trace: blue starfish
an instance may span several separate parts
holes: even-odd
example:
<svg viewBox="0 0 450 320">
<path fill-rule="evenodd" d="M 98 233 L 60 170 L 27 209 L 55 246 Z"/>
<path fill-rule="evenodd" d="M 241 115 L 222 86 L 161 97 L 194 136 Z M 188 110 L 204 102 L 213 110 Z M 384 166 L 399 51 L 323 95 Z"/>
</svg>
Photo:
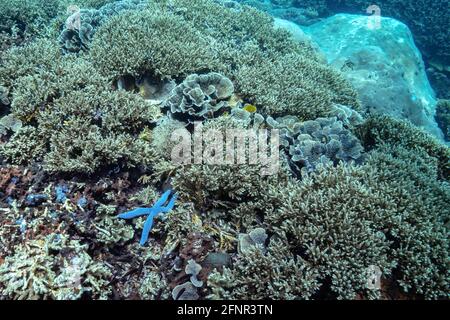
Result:
<svg viewBox="0 0 450 320">
<path fill-rule="evenodd" d="M 166 213 L 172 210 L 174 206 L 175 202 L 177 198 L 177 194 L 174 194 L 166 206 L 163 206 L 167 201 L 172 191 L 168 189 L 161 197 L 152 207 L 148 208 L 138 208 L 118 215 L 118 218 L 125 219 L 132 219 L 141 216 L 148 216 L 146 221 L 144 225 L 143 231 L 141 236 L 140 245 L 144 245 L 147 241 L 151 230 L 153 225 L 153 221 L 156 216 L 161 213 Z"/>
</svg>

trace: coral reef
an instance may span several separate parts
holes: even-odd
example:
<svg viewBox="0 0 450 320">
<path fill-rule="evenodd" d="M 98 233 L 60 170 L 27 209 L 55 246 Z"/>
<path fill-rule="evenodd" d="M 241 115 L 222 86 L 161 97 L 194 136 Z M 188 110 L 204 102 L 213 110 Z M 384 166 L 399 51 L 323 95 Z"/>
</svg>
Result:
<svg viewBox="0 0 450 320">
<path fill-rule="evenodd" d="M 294 256 L 285 245 L 282 241 L 271 240 L 267 253 L 265 254 L 257 247 L 250 248 L 248 252 L 239 256 L 232 269 L 225 268 L 223 272 L 213 272 L 208 279 L 208 284 L 212 287 L 212 292 L 208 297 L 212 299 L 238 299 L 245 300 L 276 299 L 290 300 L 302 298 L 307 299 L 311 297 L 319 287 L 317 271 L 313 268 L 299 256 Z"/>
<path fill-rule="evenodd" d="M 179 8 L 176 15 L 163 6 L 155 6 L 141 12 L 130 12 L 113 17 L 98 30 L 90 51 L 91 59 L 103 75 L 113 79 L 129 74 L 135 76 L 146 73 L 162 76 L 184 77 L 194 73 L 203 73 L 207 71 L 220 72 L 234 83 L 237 91 L 254 103 L 258 104 L 268 113 L 292 112 L 308 118 L 313 118 L 323 114 L 329 107 L 332 102 L 358 107 L 356 94 L 349 84 L 338 74 L 325 65 L 318 62 L 318 58 L 313 49 L 307 44 L 298 43 L 287 37 L 285 31 L 274 29 L 271 18 L 249 7 L 240 7 L 236 10 L 231 10 L 209 1 L 189 0 L 191 1 L 174 1 L 172 5 Z M 278 83 L 279 87 L 273 88 L 273 83 Z M 134 30 L 130 34 L 122 30 Z M 205 22 L 209 28 L 204 27 Z"/>
<path fill-rule="evenodd" d="M 405 290 L 423 294 L 428 298 L 444 297 L 448 274 L 446 270 L 447 242 L 445 238 L 445 222 L 450 212 L 445 204 L 450 196 L 448 185 L 437 181 L 437 161 L 423 152 L 419 153 L 392 146 L 385 146 L 374 152 L 363 167 L 341 166 L 334 169 L 328 167 L 304 180 L 298 185 L 289 187 L 289 193 L 281 191 L 281 206 L 265 219 L 267 226 L 277 234 L 285 234 L 291 245 L 301 252 L 303 259 L 313 264 L 330 285 L 333 293 L 342 298 L 354 298 L 359 291 L 367 290 L 365 271 L 370 265 L 376 265 L 382 270 L 385 277 L 391 277 L 392 268 L 399 272 L 398 281 Z M 417 225 L 429 226 L 420 231 L 414 228 Z M 427 270 L 426 275 L 421 274 L 419 270 Z M 365 292 L 370 296 L 377 292 Z M 424 265 L 419 267 L 420 260 Z M 428 243 L 434 244 L 431 248 Z"/>
<path fill-rule="evenodd" d="M 436 109 L 436 120 L 439 126 L 444 134 L 446 140 L 450 142 L 450 100 L 439 100 Z"/>
<path fill-rule="evenodd" d="M 50 20 L 58 14 L 59 2 L 58 0 L 50 0 L 43 3 L 39 0 L 12 0 L 10 1 L 2 1 L 0 4 L 0 16 L 2 17 L 2 21 L 0 25 L 0 32 L 5 32 L 9 34 L 16 32 L 20 33 L 20 37 L 33 36 L 37 34 L 46 27 Z"/>
<path fill-rule="evenodd" d="M 66 53 L 71 53 L 89 50 L 90 44 L 95 33 L 98 28 L 113 15 L 117 15 L 126 10 L 146 9 L 147 1 L 137 0 L 125 0 L 123 1 L 117 1 L 100 5 L 103 3 L 92 3 L 82 4 L 84 8 L 74 8 L 74 12 L 69 12 L 72 14 L 67 20 L 63 30 L 59 36 L 59 40 L 63 50 Z M 87 5 L 91 9 L 84 9 Z M 98 7 L 97 9 L 91 7 Z"/>
<path fill-rule="evenodd" d="M 423 0 L 412 3 L 405 3 L 400 0 L 386 0 L 379 1 L 378 5 L 382 8 L 382 16 L 390 16 L 399 19 L 409 25 L 413 32 L 419 47 L 424 54 L 427 60 L 431 60 L 436 59 L 448 65 L 450 64 L 450 49 L 449 44 L 450 40 L 448 30 L 450 26 L 448 19 L 448 2 L 443 0 L 436 1 L 434 0 Z M 341 9 L 360 8 L 361 12 L 365 12 L 367 7 L 374 4 L 366 0 L 341 0 L 333 1 Z M 416 13 L 420 11 L 419 15 Z"/>
<path fill-rule="evenodd" d="M 330 110 L 333 103 L 348 105 L 355 109 L 359 109 L 356 92 L 341 75 L 333 71 L 327 66 L 299 55 L 293 54 L 274 61 L 255 58 L 250 65 L 245 65 L 236 72 L 237 90 L 250 101 L 261 106 L 263 111 L 271 115 L 278 115 L 289 114 L 298 116 L 304 120 L 310 120 L 327 114 Z"/>
<path fill-rule="evenodd" d="M 356 130 L 360 139 L 367 148 L 372 148 L 379 145 L 386 144 L 394 145 L 411 150 L 424 150 L 430 156 L 438 160 L 438 175 L 439 179 L 444 179 L 448 180 L 450 176 L 450 149 L 435 138 L 422 130 L 417 128 L 407 121 L 400 120 L 387 116 L 373 115 L 367 119 L 363 125 Z"/>
<path fill-rule="evenodd" d="M 52 234 L 43 239 L 38 239 L 16 247 L 16 254 L 6 257 L 4 262 L 0 265 L 1 295 L 12 299 L 46 299 L 69 300 L 79 299 L 83 295 L 88 295 L 92 298 L 104 299 L 109 295 L 108 280 L 111 271 L 104 265 L 95 261 L 85 252 L 86 248 L 77 241 L 67 239 L 67 235 L 59 234 Z"/>
<path fill-rule="evenodd" d="M 35 8 L 35 0 L 28 1 L 37 16 L 7 14 L 0 27 L 0 299 L 161 299 L 184 300 L 223 299 L 374 299 L 448 299 L 448 231 L 450 192 L 450 148 L 409 122 L 385 115 L 362 113 L 356 90 L 340 71 L 332 69 L 305 33 L 295 32 L 294 26 L 238 2 L 213 0 L 82 0 L 75 2 L 60 0 L 53 8 Z M 329 13 L 326 1 L 276 0 L 269 8 L 279 16 L 310 21 Z M 277 141 L 279 131 L 281 146 L 268 150 L 277 170 L 267 174 L 270 163 L 254 153 L 257 140 L 250 130 L 262 130 L 264 139 Z M 437 117 L 444 127 L 446 102 L 441 100 Z M 191 160 L 171 161 L 180 149 Z M 0 4 L 1 17 L 10 4 Z M 26 1 L 13 0 L 18 9 Z M 216 144 L 207 139 L 226 138 Z"/>
<path fill-rule="evenodd" d="M 27 125 L 27 130 L 35 130 L 34 134 L 26 136 L 18 132 L 4 147 L 2 153 L 15 163 L 23 163 L 23 155 L 13 150 L 19 144 L 23 147 L 40 145 L 47 151 L 44 161 L 46 169 L 50 171 L 92 173 L 103 165 L 116 164 L 125 158 L 128 165 L 134 163 L 145 164 L 151 154 L 145 142 L 135 138 L 144 125 L 157 120 L 161 113 L 158 107 L 150 104 L 141 97 L 121 90 L 115 91 L 108 87 L 108 81 L 96 73 L 89 62 L 71 57 L 63 57 L 54 41 L 42 40 L 22 48 L 12 50 L 5 56 L 5 64 L 0 71 L 5 83 L 17 89 L 12 92 L 11 113 Z M 43 71 L 36 68 L 39 64 L 48 67 Z M 22 62 L 20 69 L 13 67 Z M 28 162 L 36 159 L 28 156 Z M 71 148 L 66 148 L 68 143 Z"/>
</svg>

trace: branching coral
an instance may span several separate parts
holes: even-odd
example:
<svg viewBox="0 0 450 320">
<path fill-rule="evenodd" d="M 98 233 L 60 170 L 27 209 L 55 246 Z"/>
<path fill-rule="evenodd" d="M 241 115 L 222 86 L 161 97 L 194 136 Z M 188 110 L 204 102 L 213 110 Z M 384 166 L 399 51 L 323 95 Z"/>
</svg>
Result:
<svg viewBox="0 0 450 320">
<path fill-rule="evenodd" d="M 279 194 L 281 205 L 266 216 L 265 223 L 277 234 L 283 234 L 306 261 L 311 262 L 320 272 L 322 279 L 330 284 L 332 292 L 342 298 L 354 298 L 357 293 L 363 293 L 370 297 L 377 293 L 367 287 L 367 269 L 372 265 L 379 267 L 387 278 L 394 277 L 408 291 L 422 294 L 427 298 L 444 297 L 449 278 L 446 266 L 447 246 L 445 223 L 449 214 L 448 205 L 450 190 L 447 184 L 437 181 L 437 161 L 423 152 L 413 151 L 393 146 L 385 146 L 373 152 L 369 158 L 368 163 L 361 167 L 349 166 L 327 167 L 319 169 L 318 173 L 310 175 L 299 184 L 290 186 Z"/>
<path fill-rule="evenodd" d="M 450 175 L 450 149 L 439 141 L 434 137 L 420 129 L 414 126 L 409 122 L 395 119 L 389 116 L 379 116 L 375 115 L 368 118 L 363 125 L 359 127 L 356 131 L 360 139 L 367 148 L 371 148 L 384 143 L 401 146 L 410 150 L 424 150 L 429 155 L 438 159 L 438 168 L 439 178 L 449 179 Z"/>
<path fill-rule="evenodd" d="M 121 245 L 134 238 L 134 229 L 123 221 L 116 218 L 116 208 L 113 206 L 100 205 L 96 210 L 94 217 L 76 225 L 81 232 L 89 231 L 96 235 L 97 241 L 106 245 Z"/>
<path fill-rule="evenodd" d="M 248 7 L 243 7 L 236 10 L 222 6 L 211 1 L 201 1 L 197 0 L 181 1 L 176 0 L 169 6 L 162 1 L 156 1 L 150 9 L 139 12 L 129 12 L 112 18 L 100 28 L 93 42 L 90 53 L 91 59 L 103 74 L 112 79 L 129 74 L 136 75 L 148 72 L 158 75 L 180 77 L 195 73 L 210 71 L 220 72 L 232 80 L 236 85 L 236 89 L 252 102 L 261 106 L 265 112 L 276 114 L 287 112 L 309 119 L 324 115 L 330 108 L 332 102 L 339 103 L 358 108 L 356 94 L 347 81 L 329 67 L 320 63 L 316 53 L 309 45 L 295 42 L 286 31 L 276 30 L 270 17 Z M 133 30 L 126 33 L 122 30 Z"/>
<path fill-rule="evenodd" d="M 436 122 L 437 120 L 439 126 L 443 132 L 446 139 L 446 140 L 450 140 L 450 100 L 439 100 L 436 109 Z"/>
<path fill-rule="evenodd" d="M 37 129 L 31 126 L 24 126 L 14 133 L 7 143 L 0 145 L 0 156 L 6 159 L 11 163 L 16 164 L 25 164 L 29 163 L 33 160 L 42 160 L 46 147 L 44 142 Z"/>
<path fill-rule="evenodd" d="M 225 268 L 222 274 L 216 271 L 211 274 L 208 279 L 208 284 L 212 288 L 212 292 L 209 297 L 213 299 L 240 299 L 244 300 L 277 299 L 293 300 L 294 299 L 309 299 L 319 289 L 318 275 L 317 271 L 307 262 L 303 260 L 300 256 L 296 256 L 291 253 L 285 243 L 281 241 L 271 240 L 267 253 L 265 254 L 257 247 L 250 248 L 248 252 L 240 255 L 232 268 Z"/>
<path fill-rule="evenodd" d="M 359 109 L 355 91 L 342 76 L 328 67 L 307 57 L 296 54 L 292 54 L 278 57 L 275 61 L 256 57 L 248 64 L 242 65 L 235 74 L 237 91 L 254 103 L 262 106 L 265 112 L 272 115 L 278 115 L 291 114 L 307 120 L 326 115 L 331 109 L 333 103 L 348 105 L 355 109 Z"/>
<path fill-rule="evenodd" d="M 151 158 L 151 152 L 146 142 L 135 138 L 147 124 L 156 120 L 161 114 L 159 108 L 144 101 L 142 97 L 120 90 L 115 92 L 108 86 L 108 81 L 97 73 L 89 62 L 75 57 L 62 57 L 55 42 L 42 40 L 23 48 L 11 50 L 5 57 L 5 64 L 0 71 L 5 83 L 13 87 L 11 109 L 13 115 L 26 123 L 33 124 L 27 130 L 36 130 L 35 134 L 28 137 L 24 146 L 37 144 L 48 150 L 44 160 L 46 169 L 50 171 L 92 173 L 101 166 L 115 164 L 126 159 L 130 165 L 147 163 Z M 24 136 L 17 133 L 5 147 L 8 158 L 17 163 L 23 163 L 25 159 L 18 152 L 13 150 L 19 138 Z M 41 50 L 41 55 L 36 55 L 35 50 Z M 29 161 L 37 158 L 29 157 Z M 19 64 L 20 68 L 13 68 Z"/>
<path fill-rule="evenodd" d="M 188 22 L 172 14 L 152 8 L 144 11 L 132 11 L 110 18 L 98 31 L 92 43 L 90 55 L 93 62 L 103 74 L 110 78 L 115 78 L 128 74 L 135 75 L 142 74 L 147 71 L 159 75 L 186 76 L 194 72 L 211 69 L 218 65 L 217 60 L 217 53 L 210 43 L 216 40 L 206 38 Z"/>
<path fill-rule="evenodd" d="M 2 21 L 0 24 L 0 32 L 4 32 L 11 33 L 16 28 L 20 29 L 20 34 L 35 35 L 42 31 L 46 26 L 50 19 L 56 16 L 58 12 L 59 4 L 59 0 L 51 0 L 44 2 L 37 0 L 9 0 L 0 2 L 0 16 L 2 17 Z"/>
<path fill-rule="evenodd" d="M 82 295 L 87 294 L 93 298 L 107 298 L 110 292 L 108 285 L 111 274 L 106 266 L 93 260 L 86 252 L 86 248 L 76 240 L 69 240 L 65 234 L 52 234 L 43 239 L 34 240 L 22 245 L 17 245 L 15 255 L 6 257 L 5 261 L 0 266 L 0 295 L 14 299 L 79 299 Z"/>
</svg>

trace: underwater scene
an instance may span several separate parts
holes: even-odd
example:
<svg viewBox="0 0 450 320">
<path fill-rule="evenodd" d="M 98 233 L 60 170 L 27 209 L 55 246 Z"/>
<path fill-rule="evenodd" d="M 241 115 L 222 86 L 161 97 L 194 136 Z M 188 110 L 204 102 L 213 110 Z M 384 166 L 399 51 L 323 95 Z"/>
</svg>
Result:
<svg viewBox="0 0 450 320">
<path fill-rule="evenodd" d="M 450 3 L 443 0 L 0 0 L 0 300 L 448 300 L 450 296 L 449 240 L 450 216 Z"/>
</svg>

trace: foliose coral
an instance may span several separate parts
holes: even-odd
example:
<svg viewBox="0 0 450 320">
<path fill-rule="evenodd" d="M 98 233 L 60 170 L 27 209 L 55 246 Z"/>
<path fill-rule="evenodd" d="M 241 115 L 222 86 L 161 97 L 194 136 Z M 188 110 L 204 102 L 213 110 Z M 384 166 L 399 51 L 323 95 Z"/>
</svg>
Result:
<svg viewBox="0 0 450 320">
<path fill-rule="evenodd" d="M 70 15 L 67 19 L 59 38 L 62 49 L 65 53 L 70 53 L 84 51 L 88 51 L 94 35 L 97 29 L 112 16 L 120 13 L 126 10 L 144 9 L 147 5 L 147 1 L 137 0 L 125 0 L 123 1 L 117 1 L 105 4 L 96 9 L 94 8 L 86 9 L 75 6 L 68 10 Z"/>
<path fill-rule="evenodd" d="M 319 118 L 312 120 L 301 122 L 294 117 L 287 116 L 276 120 L 270 117 L 267 120 L 268 124 L 275 128 L 282 129 L 282 143 L 288 154 L 289 162 L 293 170 L 296 174 L 300 174 L 302 168 L 304 168 L 309 172 L 314 171 L 319 164 L 324 164 L 330 162 L 336 165 L 341 161 L 346 162 L 352 161 L 357 162 L 361 162 L 363 158 L 363 154 L 364 149 L 358 139 L 348 130 L 344 126 L 342 122 L 335 117 L 327 118 Z"/>
<path fill-rule="evenodd" d="M 230 79 L 218 73 L 209 73 L 200 75 L 194 74 L 187 77 L 181 84 L 174 88 L 165 105 L 170 109 L 170 113 L 175 119 L 182 120 L 192 121 L 213 118 L 219 111 L 227 106 L 226 99 L 230 98 L 234 92 L 234 86 Z"/>
</svg>

